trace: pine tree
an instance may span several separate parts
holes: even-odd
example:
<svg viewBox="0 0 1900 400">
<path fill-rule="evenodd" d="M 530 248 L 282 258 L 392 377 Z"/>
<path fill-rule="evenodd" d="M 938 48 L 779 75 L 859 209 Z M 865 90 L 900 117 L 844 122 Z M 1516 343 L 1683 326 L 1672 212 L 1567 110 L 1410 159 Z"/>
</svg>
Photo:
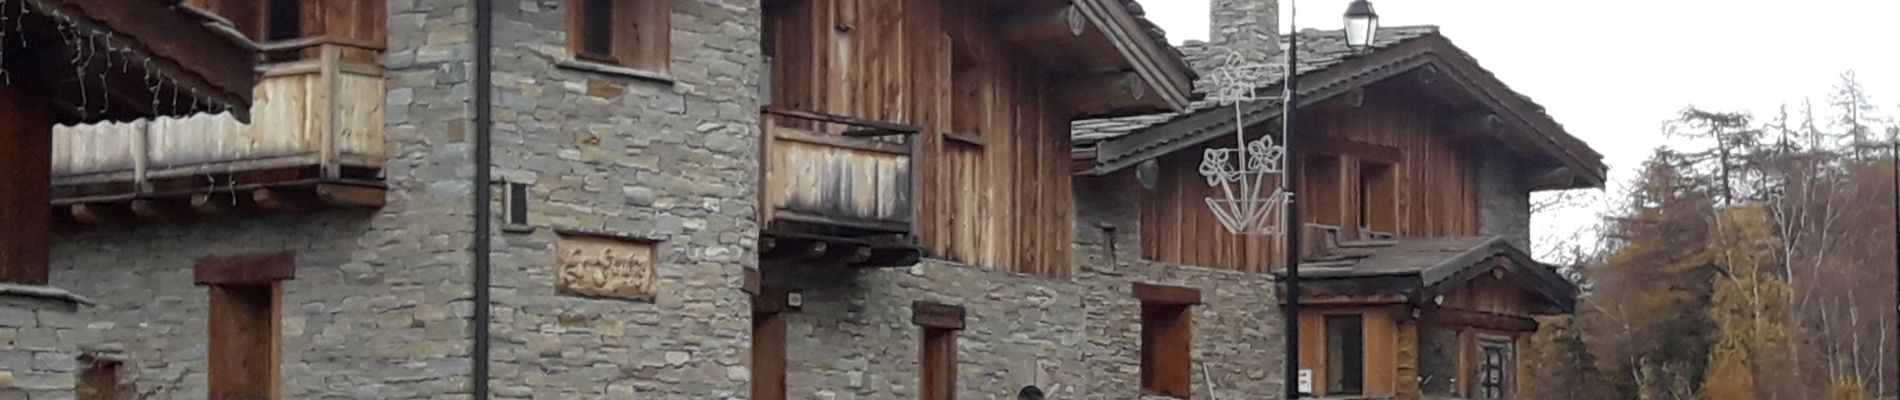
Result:
<svg viewBox="0 0 1900 400">
<path fill-rule="evenodd" d="M 1867 91 L 1858 81 L 1857 73 L 1850 69 L 1841 75 L 1841 81 L 1835 86 L 1835 91 L 1830 98 L 1830 103 L 1839 113 L 1834 125 L 1843 130 L 1840 134 L 1849 141 L 1848 145 L 1856 161 L 1863 161 L 1865 150 L 1876 145 L 1873 140 L 1874 131 L 1873 124 L 1873 117 L 1878 111 Z"/>
</svg>

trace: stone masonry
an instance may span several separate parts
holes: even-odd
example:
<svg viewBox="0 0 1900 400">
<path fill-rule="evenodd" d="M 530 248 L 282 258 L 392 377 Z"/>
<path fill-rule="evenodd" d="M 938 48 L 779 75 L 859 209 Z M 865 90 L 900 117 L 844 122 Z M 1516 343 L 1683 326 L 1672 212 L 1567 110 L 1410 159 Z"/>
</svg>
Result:
<svg viewBox="0 0 1900 400">
<path fill-rule="evenodd" d="M 1477 179 L 1479 218 L 1479 234 L 1486 236 L 1502 236 L 1519 248 L 1528 251 L 1532 250 L 1530 219 L 1531 220 L 1530 193 L 1518 175 L 1518 164 L 1517 157 L 1502 149 L 1488 147 L 1475 155 L 1479 161 Z"/>
<path fill-rule="evenodd" d="M 372 212 L 333 211 L 316 214 L 250 215 L 185 224 L 95 228 L 61 234 L 53 251 L 52 284 L 99 302 L 72 315 L 80 327 L 55 337 L 81 348 L 123 349 L 122 380 L 131 381 L 142 399 L 203 399 L 206 395 L 208 289 L 192 284 L 193 262 L 199 257 L 296 250 L 297 278 L 283 283 L 283 399 L 467 399 L 472 308 L 468 244 L 472 233 L 470 111 L 472 74 L 471 13 L 467 0 L 389 0 L 386 116 L 388 205 Z"/>
<path fill-rule="evenodd" d="M 1209 44 L 1215 47 L 1239 51 L 1249 60 L 1256 63 L 1268 63 L 1271 57 L 1280 54 L 1279 8 L 1277 0 L 1211 0 L 1210 7 L 1211 14 Z"/>
<path fill-rule="evenodd" d="M 1200 289 L 1204 303 L 1193 308 L 1194 399 L 1275 399 L 1280 391 L 1282 330 L 1274 285 L 1265 275 L 1148 262 L 1140 258 L 1138 190 L 1126 173 L 1107 178 L 1077 178 L 1076 273 L 1073 279 L 1050 279 L 983 267 L 928 260 L 912 268 L 854 271 L 814 266 L 786 266 L 792 273 L 768 271 L 767 281 L 801 293 L 802 308 L 789 313 L 789 388 L 791 399 L 877 399 L 916 398 L 919 383 L 918 354 L 923 330 L 910 322 L 912 301 L 935 302 L 966 307 L 968 327 L 958 335 L 958 392 L 966 398 L 1011 400 L 1022 386 L 1035 385 L 1059 399 L 1139 399 L 1140 302 L 1131 295 L 1132 285 L 1138 282 Z M 1110 240 L 1117 242 L 1113 254 L 1107 251 Z"/>
<path fill-rule="evenodd" d="M 55 288 L 0 284 L 0 400 L 58 400 L 74 398 L 75 377 L 78 370 L 79 345 L 73 339 L 85 326 L 82 320 L 74 318 L 75 311 L 90 304 L 89 300 Z"/>
<path fill-rule="evenodd" d="M 655 399 L 716 399 L 745 397 L 749 380 L 750 300 L 742 289 L 743 270 L 756 265 L 756 194 L 759 132 L 757 128 L 760 12 L 756 0 L 674 0 L 671 65 L 664 71 L 639 71 L 578 61 L 568 55 L 567 0 L 523 0 L 496 7 L 495 160 L 500 181 L 529 185 L 530 231 L 501 234 L 494 245 L 494 389 L 497 398 Z M 561 233 L 585 233 L 653 243 L 658 248 L 658 277 L 652 302 L 584 298 L 556 294 L 553 261 Z"/>
</svg>

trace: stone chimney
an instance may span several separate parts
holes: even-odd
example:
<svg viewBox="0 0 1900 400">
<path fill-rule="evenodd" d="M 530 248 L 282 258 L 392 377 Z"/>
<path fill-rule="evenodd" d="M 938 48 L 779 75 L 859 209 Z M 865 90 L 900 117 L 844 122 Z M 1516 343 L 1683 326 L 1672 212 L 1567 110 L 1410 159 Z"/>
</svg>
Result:
<svg viewBox="0 0 1900 400">
<path fill-rule="evenodd" d="M 1239 51 L 1250 61 L 1260 63 L 1270 62 L 1272 56 L 1279 53 L 1279 0 L 1210 0 L 1210 11 L 1211 17 L 1209 43 L 1213 48 Z"/>
</svg>

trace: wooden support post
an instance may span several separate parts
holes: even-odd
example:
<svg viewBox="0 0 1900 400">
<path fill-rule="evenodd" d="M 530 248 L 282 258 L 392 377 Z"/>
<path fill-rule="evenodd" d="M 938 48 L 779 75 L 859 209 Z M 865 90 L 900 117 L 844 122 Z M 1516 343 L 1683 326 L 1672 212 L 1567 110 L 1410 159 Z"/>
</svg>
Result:
<svg viewBox="0 0 1900 400">
<path fill-rule="evenodd" d="M 777 239 L 769 236 L 759 237 L 758 248 L 759 246 L 758 254 L 764 254 L 770 253 L 777 248 Z"/>
<path fill-rule="evenodd" d="M 827 243 L 822 241 L 812 241 L 793 258 L 800 261 L 809 261 L 823 258 L 829 247 Z"/>
<path fill-rule="evenodd" d="M 80 203 L 70 206 L 71 214 L 76 221 L 90 225 L 118 225 L 129 224 L 137 219 L 131 211 L 128 203 Z"/>
<path fill-rule="evenodd" d="M 158 200 L 141 199 L 132 201 L 129 206 L 133 214 L 139 221 L 168 223 L 188 221 L 195 217 L 196 212 L 182 202 Z"/>
<path fill-rule="evenodd" d="M 845 261 L 850 264 L 858 264 L 870 260 L 873 254 L 872 247 L 867 245 L 862 245 L 858 246 L 855 246 L 847 256 Z"/>
<path fill-rule="evenodd" d="M 330 184 L 320 184 L 316 189 L 318 198 L 324 203 L 331 206 L 357 208 L 382 208 L 386 203 L 385 189 L 362 186 Z"/>
<path fill-rule="evenodd" d="M 252 197 L 260 209 L 271 211 L 300 211 L 312 209 L 316 200 L 312 195 L 291 190 L 272 188 L 263 188 L 252 191 Z"/>
<path fill-rule="evenodd" d="M 191 207 L 200 214 L 206 216 L 217 216 L 229 214 L 236 208 L 237 204 L 236 198 L 229 194 L 207 194 L 202 193 L 192 195 L 190 202 Z"/>
<path fill-rule="evenodd" d="M 5 221 L 6 227 L 0 230 L 0 282 L 36 285 L 48 284 L 49 249 L 53 218 L 49 207 L 51 196 L 52 133 L 53 121 L 48 102 L 32 98 L 22 89 L 32 85 L 0 86 L 0 113 L 5 121 L 0 124 L 0 189 L 0 221 Z"/>
</svg>

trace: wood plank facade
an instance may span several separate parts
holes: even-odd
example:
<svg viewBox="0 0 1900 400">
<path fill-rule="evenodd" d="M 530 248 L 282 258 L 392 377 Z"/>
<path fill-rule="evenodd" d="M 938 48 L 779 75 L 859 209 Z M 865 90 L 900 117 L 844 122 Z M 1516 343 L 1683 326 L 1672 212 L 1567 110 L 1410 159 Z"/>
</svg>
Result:
<svg viewBox="0 0 1900 400">
<path fill-rule="evenodd" d="M 769 226 L 785 213 L 821 209 L 875 225 L 895 223 L 914 225 L 913 234 L 926 255 L 960 263 L 1059 278 L 1070 275 L 1071 220 L 1073 212 L 1069 122 L 1081 112 L 1074 104 L 1081 94 L 1099 93 L 1099 87 L 1077 87 L 1073 82 L 1096 82 L 1071 76 L 1075 71 L 1028 61 L 1025 37 L 1050 34 L 1091 37 L 1081 11 L 1062 1 L 1007 2 L 835 0 L 766 1 L 767 108 L 829 119 L 789 119 L 767 112 L 763 217 Z M 864 125 L 828 123 L 843 119 L 904 126 L 886 134 L 869 133 Z M 1100 95 L 1095 103 L 1123 109 L 1143 102 Z M 1121 83 L 1140 86 L 1139 78 Z"/>
<path fill-rule="evenodd" d="M 1385 233 L 1400 238 L 1469 236 L 1479 234 L 1476 159 L 1440 127 L 1442 119 L 1429 103 L 1402 98 L 1367 101 L 1362 107 L 1332 106 L 1302 111 L 1300 147 L 1304 152 L 1303 183 L 1297 189 L 1304 223 L 1341 227 L 1341 235 L 1350 238 L 1371 238 Z M 1200 162 L 1200 151 L 1185 151 L 1162 157 L 1157 189 L 1146 191 L 1142 203 L 1143 258 L 1156 261 L 1256 272 L 1278 269 L 1284 260 L 1281 251 L 1283 240 L 1279 235 L 1241 236 L 1228 232 L 1207 209 L 1204 199 L 1218 196 L 1219 188 L 1209 186 L 1195 168 Z"/>
</svg>

